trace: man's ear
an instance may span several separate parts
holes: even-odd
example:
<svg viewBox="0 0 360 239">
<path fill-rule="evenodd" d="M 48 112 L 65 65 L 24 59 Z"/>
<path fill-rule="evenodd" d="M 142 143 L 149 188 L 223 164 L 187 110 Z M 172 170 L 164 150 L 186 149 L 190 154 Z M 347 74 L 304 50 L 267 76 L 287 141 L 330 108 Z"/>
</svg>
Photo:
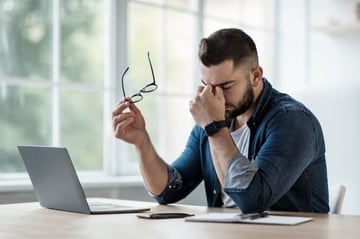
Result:
<svg viewBox="0 0 360 239">
<path fill-rule="evenodd" d="M 258 66 L 254 68 L 253 71 L 253 77 L 254 75 L 253 84 L 255 86 L 257 86 L 262 79 L 263 74 L 263 70 L 262 67 Z"/>
</svg>

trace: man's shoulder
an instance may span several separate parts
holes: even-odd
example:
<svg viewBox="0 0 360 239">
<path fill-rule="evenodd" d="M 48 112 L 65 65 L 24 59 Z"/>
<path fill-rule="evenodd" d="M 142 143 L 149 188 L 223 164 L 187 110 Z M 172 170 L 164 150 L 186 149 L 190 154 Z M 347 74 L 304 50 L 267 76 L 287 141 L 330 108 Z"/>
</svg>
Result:
<svg viewBox="0 0 360 239">
<path fill-rule="evenodd" d="M 280 92 L 272 88 L 271 96 L 263 107 L 261 114 L 257 115 L 257 124 L 262 124 L 266 123 L 270 121 L 275 123 L 274 120 L 279 117 L 281 118 L 285 117 L 292 120 L 300 120 L 311 119 L 311 121 L 317 121 L 317 118 L 310 109 L 306 107 L 303 103 L 295 99 L 288 94 Z M 285 112 L 287 114 L 281 114 Z"/>
<path fill-rule="evenodd" d="M 264 88 L 259 100 L 255 114 L 255 118 L 262 118 L 266 116 L 264 115 L 272 114 L 279 111 L 288 110 L 307 110 L 304 104 L 293 98 L 293 97 L 286 93 L 281 92 L 274 88 L 272 86 L 267 80 L 268 79 L 264 78 Z"/>
</svg>

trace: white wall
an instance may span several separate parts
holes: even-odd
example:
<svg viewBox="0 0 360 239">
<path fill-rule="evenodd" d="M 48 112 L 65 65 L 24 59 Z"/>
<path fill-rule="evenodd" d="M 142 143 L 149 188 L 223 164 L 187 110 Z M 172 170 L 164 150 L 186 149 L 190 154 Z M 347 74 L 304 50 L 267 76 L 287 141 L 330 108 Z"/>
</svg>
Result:
<svg viewBox="0 0 360 239">
<path fill-rule="evenodd" d="M 358 104 L 360 100 L 360 27 L 354 30 L 346 30 L 355 23 L 360 24 L 355 16 L 354 7 L 357 1 L 347 0 L 324 0 L 310 1 L 302 0 L 288 1 L 282 0 L 280 12 L 280 33 L 281 48 L 279 53 L 280 58 L 278 86 L 290 93 L 303 102 L 317 115 L 322 124 L 325 136 L 327 150 L 328 176 L 330 184 L 343 183 L 347 189 L 343 207 L 343 213 L 360 215 L 360 190 L 357 184 L 360 180 L 360 163 L 358 149 L 360 145 L 359 137 L 360 133 L 360 108 Z"/>
</svg>

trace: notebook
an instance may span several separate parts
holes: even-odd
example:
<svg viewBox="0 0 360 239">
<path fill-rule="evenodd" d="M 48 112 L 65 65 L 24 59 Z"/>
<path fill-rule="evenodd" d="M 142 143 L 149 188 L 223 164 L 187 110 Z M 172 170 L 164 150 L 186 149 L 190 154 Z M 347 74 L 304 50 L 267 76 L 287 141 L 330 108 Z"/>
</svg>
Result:
<svg viewBox="0 0 360 239">
<path fill-rule="evenodd" d="M 260 224 L 283 225 L 295 225 L 311 221 L 314 218 L 308 217 L 290 216 L 272 215 L 268 215 L 264 217 L 257 217 L 253 218 L 249 217 L 244 219 L 239 213 L 206 213 L 208 214 L 199 215 L 185 218 L 185 221 L 192 222 L 206 222 L 229 223 L 237 223 Z"/>
<path fill-rule="evenodd" d="M 88 202 L 74 167 L 67 149 L 63 147 L 33 146 L 18 146 L 18 149 L 30 178 L 40 205 L 46 208 L 80 213 L 91 214 L 121 213 L 140 212 L 150 210 L 150 208 L 113 204 L 105 202 Z"/>
</svg>

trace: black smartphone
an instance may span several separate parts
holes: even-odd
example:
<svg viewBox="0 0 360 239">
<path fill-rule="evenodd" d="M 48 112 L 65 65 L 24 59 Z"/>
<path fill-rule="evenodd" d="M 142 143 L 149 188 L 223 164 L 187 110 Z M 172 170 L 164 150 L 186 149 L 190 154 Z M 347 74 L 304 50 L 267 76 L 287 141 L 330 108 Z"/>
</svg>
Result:
<svg viewBox="0 0 360 239">
<path fill-rule="evenodd" d="M 150 219 L 164 219 L 179 218 L 183 218 L 195 215 L 190 213 L 176 212 L 148 212 L 150 213 L 145 213 L 137 214 L 138 219 L 139 218 Z"/>
</svg>

